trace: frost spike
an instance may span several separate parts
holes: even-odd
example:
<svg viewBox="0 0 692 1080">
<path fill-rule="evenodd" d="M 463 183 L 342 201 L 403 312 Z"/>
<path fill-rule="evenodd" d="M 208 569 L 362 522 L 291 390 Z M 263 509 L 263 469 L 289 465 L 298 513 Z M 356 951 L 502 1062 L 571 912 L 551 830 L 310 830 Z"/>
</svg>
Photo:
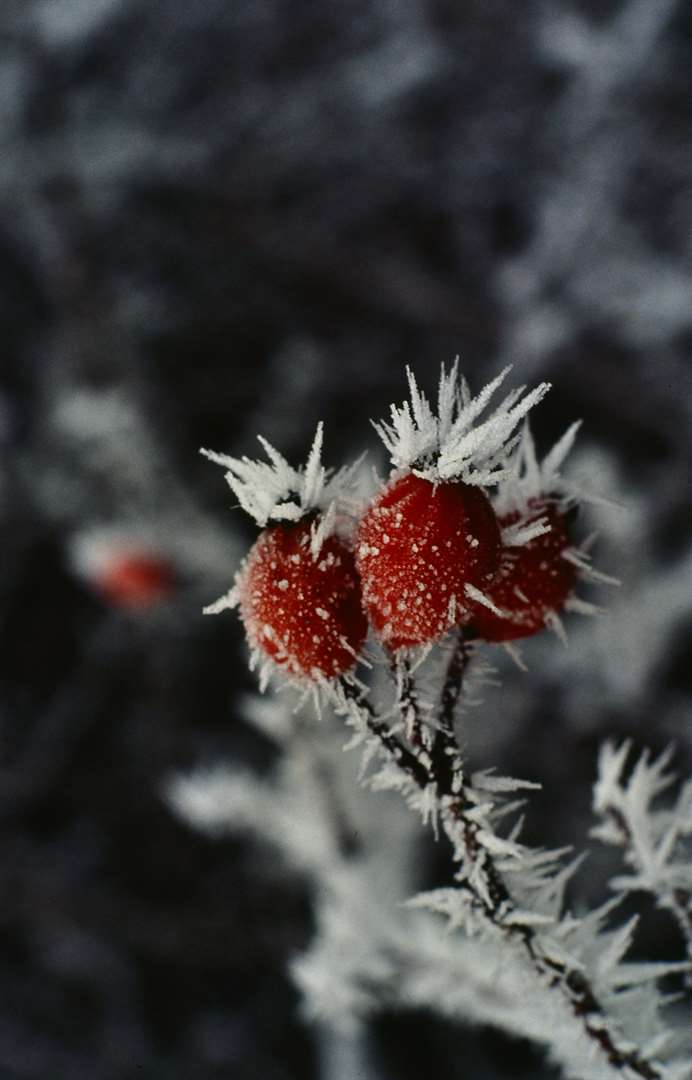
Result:
<svg viewBox="0 0 692 1080">
<path fill-rule="evenodd" d="M 321 463 L 321 457 L 323 442 L 323 422 L 319 421 L 316 432 L 309 454 L 303 478 L 303 490 L 301 500 L 304 510 L 318 504 L 324 486 L 325 470 Z"/>
<path fill-rule="evenodd" d="M 460 411 L 458 417 L 449 433 L 450 440 L 454 440 L 463 432 L 468 429 L 477 417 L 485 408 L 496 390 L 503 382 L 511 369 L 511 365 L 506 367 L 489 383 L 482 390 L 475 399 L 470 398 L 467 390 L 467 402 Z M 511 393 L 517 395 L 516 390 Z"/>
<path fill-rule="evenodd" d="M 496 606 L 489 597 L 480 590 L 471 584 L 467 583 L 463 588 L 468 598 L 481 604 L 487 608 L 497 616 L 501 618 L 506 617 L 506 612 Z"/>
<path fill-rule="evenodd" d="M 442 364 L 438 390 L 438 413 L 439 435 L 441 442 L 447 437 L 452 425 L 455 409 L 459 409 L 459 393 L 456 388 L 458 380 L 459 357 L 454 360 L 449 375 L 446 375 L 444 366 Z"/>
<path fill-rule="evenodd" d="M 279 471 L 293 474 L 295 472 L 286 459 L 281 454 L 267 439 L 258 434 L 257 438 L 275 468 Z M 249 459 L 245 455 L 242 460 L 246 463 L 249 463 Z"/>
<path fill-rule="evenodd" d="M 545 457 L 542 464 L 542 470 L 545 476 L 557 476 L 559 469 L 572 448 L 575 441 L 576 436 L 582 425 L 582 421 L 578 420 L 571 424 L 571 425 L 557 441 Z"/>
<path fill-rule="evenodd" d="M 216 601 L 208 605 L 203 608 L 203 614 L 218 614 L 225 610 L 233 609 L 238 605 L 239 599 L 235 585 L 230 590 Z"/>
</svg>

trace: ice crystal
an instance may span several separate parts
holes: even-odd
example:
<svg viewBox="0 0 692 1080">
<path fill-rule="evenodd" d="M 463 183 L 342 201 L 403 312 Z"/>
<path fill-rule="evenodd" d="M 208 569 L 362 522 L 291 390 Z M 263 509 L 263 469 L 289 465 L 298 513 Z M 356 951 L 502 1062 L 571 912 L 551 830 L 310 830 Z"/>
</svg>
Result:
<svg viewBox="0 0 692 1080">
<path fill-rule="evenodd" d="M 295 468 L 262 436 L 257 436 L 268 458 L 268 462 L 254 461 L 245 456 L 238 458 L 205 449 L 199 451 L 209 459 L 227 470 L 225 478 L 242 508 L 263 528 L 271 521 L 297 521 L 316 510 L 324 516 L 315 529 L 313 557 L 317 555 L 322 542 L 334 529 L 336 522 L 336 510 L 346 493 L 352 488 L 361 460 L 335 471 L 326 469 L 321 462 L 323 439 L 323 425 L 319 422 L 305 467 Z"/>
<path fill-rule="evenodd" d="M 652 761 L 646 752 L 638 758 L 629 776 L 625 775 L 632 744 L 627 740 L 617 746 L 611 742 L 604 744 L 599 757 L 599 777 L 594 789 L 593 808 L 602 820 L 592 831 L 592 835 L 606 843 L 621 847 L 630 873 L 613 878 L 612 887 L 620 893 L 638 890 L 649 892 L 661 907 L 670 911 L 678 922 L 685 940 L 688 958 L 688 979 L 692 971 L 692 780 L 683 785 L 671 807 L 654 805 L 677 779 L 668 770 L 672 754 L 669 748 Z"/>
<path fill-rule="evenodd" d="M 558 503 L 563 511 L 569 508 L 576 500 L 569 485 L 565 483 L 560 469 L 573 446 L 582 421 L 573 422 L 542 460 L 538 460 L 534 441 L 528 420 L 522 426 L 521 436 L 507 469 L 506 474 L 493 500 L 496 511 L 501 516 L 519 513 L 520 519 L 528 516 L 537 503 L 548 498 Z"/>
<path fill-rule="evenodd" d="M 472 397 L 466 380 L 459 377 L 457 358 L 448 373 L 442 366 L 438 392 L 437 413 L 431 406 L 423 392 L 419 390 L 413 373 L 407 368 L 410 399 L 401 406 L 391 405 L 391 421 L 373 424 L 388 451 L 394 468 L 409 469 L 419 476 L 434 482 L 457 480 L 470 484 L 484 486 L 497 484 L 505 474 L 516 427 L 531 408 L 541 400 L 550 388 L 544 382 L 525 394 L 525 387 L 514 388 L 484 419 L 480 419 L 511 368 L 506 368 L 476 396 Z"/>
</svg>

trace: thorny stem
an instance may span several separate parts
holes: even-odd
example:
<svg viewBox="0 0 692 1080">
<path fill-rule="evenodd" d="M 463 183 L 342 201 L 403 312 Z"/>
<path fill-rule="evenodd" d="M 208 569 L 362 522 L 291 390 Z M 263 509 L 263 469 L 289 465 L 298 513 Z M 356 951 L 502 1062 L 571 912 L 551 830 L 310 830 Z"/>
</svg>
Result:
<svg viewBox="0 0 692 1080">
<path fill-rule="evenodd" d="M 606 1013 L 586 977 L 580 970 L 555 960 L 546 954 L 534 927 L 510 924 L 515 905 L 509 889 L 490 852 L 479 839 L 480 825 L 468 815 L 474 804 L 466 792 L 460 750 L 453 726 L 453 713 L 461 692 L 461 682 L 469 661 L 469 643 L 461 631 L 448 668 L 440 709 L 440 751 L 430 753 L 419 747 L 414 752 L 401 743 L 390 731 L 361 690 L 344 680 L 340 682 L 346 711 L 355 707 L 391 758 L 422 791 L 435 784 L 439 798 L 447 796 L 445 828 L 452 843 L 459 828 L 465 853 L 470 865 L 482 859 L 487 899 L 469 878 L 461 886 L 470 892 L 488 920 L 503 933 L 520 941 L 538 975 L 561 989 L 587 1034 L 600 1048 L 613 1068 L 621 1070 L 629 1069 L 643 1080 L 661 1080 L 661 1071 L 635 1049 L 620 1047 L 605 1025 Z M 451 764 L 440 766 L 444 754 Z"/>
<path fill-rule="evenodd" d="M 448 664 L 443 685 L 438 713 L 438 728 L 431 751 L 432 771 L 439 793 L 450 797 L 449 814 L 461 828 L 465 851 L 470 861 L 474 863 L 483 852 L 488 894 L 496 914 L 501 906 L 505 911 L 512 901 L 509 892 L 491 857 L 478 840 L 479 824 L 468 819 L 468 811 L 473 807 L 465 791 L 466 779 L 462 756 L 455 730 L 455 713 L 462 694 L 464 677 L 473 654 L 472 645 L 473 635 L 462 626 L 456 630 L 454 646 Z M 489 906 L 480 898 L 487 915 Z"/>
<path fill-rule="evenodd" d="M 425 788 L 429 780 L 429 773 L 424 764 L 390 732 L 385 722 L 378 716 L 370 702 L 352 683 L 342 680 L 340 686 L 346 702 L 352 704 L 364 717 L 371 733 L 378 738 L 390 756 L 401 769 L 421 788 Z"/>
<path fill-rule="evenodd" d="M 468 633 L 465 627 L 459 627 L 456 632 L 454 649 L 451 653 L 442 690 L 440 706 L 439 719 L 441 730 L 454 732 L 454 716 L 456 707 L 461 697 L 463 686 L 463 680 L 472 655 L 471 643 L 473 639 L 472 635 Z"/>
<path fill-rule="evenodd" d="M 464 627 L 460 627 L 456 632 L 454 647 L 449 659 L 442 690 L 438 718 L 438 730 L 435 736 L 431 750 L 433 765 L 439 783 L 455 791 L 462 791 L 464 781 L 463 768 L 454 726 L 456 708 L 461 697 L 464 677 L 472 655 L 471 640 Z"/>
</svg>

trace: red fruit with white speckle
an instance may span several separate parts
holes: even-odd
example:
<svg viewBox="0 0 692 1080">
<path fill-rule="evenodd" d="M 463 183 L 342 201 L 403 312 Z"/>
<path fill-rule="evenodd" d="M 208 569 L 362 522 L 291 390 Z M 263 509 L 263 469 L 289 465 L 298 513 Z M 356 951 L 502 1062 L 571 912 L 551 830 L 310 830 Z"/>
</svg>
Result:
<svg viewBox="0 0 692 1080">
<path fill-rule="evenodd" d="M 367 632 L 367 623 L 362 610 L 359 584 L 352 553 L 336 536 L 325 539 L 316 558 L 311 551 L 311 529 L 308 520 L 294 524 L 279 524 L 262 532 L 250 552 L 236 580 L 241 615 L 250 644 L 270 658 L 290 675 L 299 678 L 312 678 L 316 672 L 328 678 L 339 676 L 354 666 Z"/>
<path fill-rule="evenodd" d="M 507 617 L 500 617 L 487 608 L 477 604 L 470 622 L 474 630 L 480 638 L 493 643 L 509 641 L 537 634 L 563 608 L 574 587 L 577 573 L 576 566 L 563 557 L 564 552 L 572 546 L 564 517 L 551 502 L 534 503 L 531 509 L 536 511 L 534 517 L 544 516 L 551 530 L 518 547 L 507 547 L 502 550 L 499 570 L 492 586 L 485 593 L 496 606 L 504 611 Z M 517 513 L 500 518 L 500 524 L 504 527 L 514 524 L 518 519 Z"/>
<path fill-rule="evenodd" d="M 433 483 L 409 472 L 389 484 L 368 509 L 359 524 L 356 547 L 356 561 L 362 584 L 364 602 L 371 622 L 384 644 L 391 650 L 432 642 L 463 620 L 470 606 L 467 588 L 486 590 L 498 566 L 501 542 L 497 519 L 487 496 L 477 487 L 460 482 Z"/>
</svg>

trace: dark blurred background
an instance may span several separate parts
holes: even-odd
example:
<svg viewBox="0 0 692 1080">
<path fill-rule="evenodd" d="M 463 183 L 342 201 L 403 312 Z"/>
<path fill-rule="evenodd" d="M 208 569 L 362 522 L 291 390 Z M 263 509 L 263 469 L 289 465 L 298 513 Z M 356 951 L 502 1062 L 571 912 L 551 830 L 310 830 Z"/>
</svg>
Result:
<svg viewBox="0 0 692 1080">
<path fill-rule="evenodd" d="M 253 687 L 236 618 L 203 619 L 200 608 L 225 590 L 254 531 L 232 504 L 221 473 L 197 455 L 199 446 L 254 456 L 260 431 L 293 460 L 303 459 L 318 419 L 326 422 L 326 462 L 338 464 L 366 448 L 381 462 L 368 421 L 404 395 L 404 365 L 412 364 L 426 390 L 457 353 L 474 389 L 511 361 L 514 381 L 552 380 L 555 389 L 536 413 L 535 432 L 543 448 L 579 415 L 586 423 L 573 468 L 585 485 L 620 505 L 586 517 L 604 530 L 596 562 L 624 580 L 599 625 L 571 617 L 571 651 L 552 641 L 530 643 L 528 676 L 510 670 L 489 704 L 503 714 L 502 734 L 478 736 L 478 757 L 546 783 L 534 839 L 584 843 L 597 744 L 606 733 L 627 734 L 658 749 L 675 739 L 679 768 L 689 768 L 692 616 L 692 528 L 689 479 L 692 444 L 692 8 L 681 0 L 350 0 L 200 0 L 3 0 L 0 16 L 0 529 L 0 823 L 4 869 L 0 878 L 0 1074 L 3 1080 L 233 1077 L 269 1080 L 332 1080 L 283 967 L 311 935 L 310 897 L 303 884 L 242 838 L 209 840 L 174 818 L 161 796 L 170 774 L 224 757 L 270 770 L 272 749 L 236 715 L 238 696 Z M 372 1027 L 373 1078 L 551 1076 L 534 1051 L 487 1031 L 466 1031 L 427 1018 L 384 1016 Z M 677 939 L 655 923 L 659 953 L 676 955 Z"/>
</svg>

